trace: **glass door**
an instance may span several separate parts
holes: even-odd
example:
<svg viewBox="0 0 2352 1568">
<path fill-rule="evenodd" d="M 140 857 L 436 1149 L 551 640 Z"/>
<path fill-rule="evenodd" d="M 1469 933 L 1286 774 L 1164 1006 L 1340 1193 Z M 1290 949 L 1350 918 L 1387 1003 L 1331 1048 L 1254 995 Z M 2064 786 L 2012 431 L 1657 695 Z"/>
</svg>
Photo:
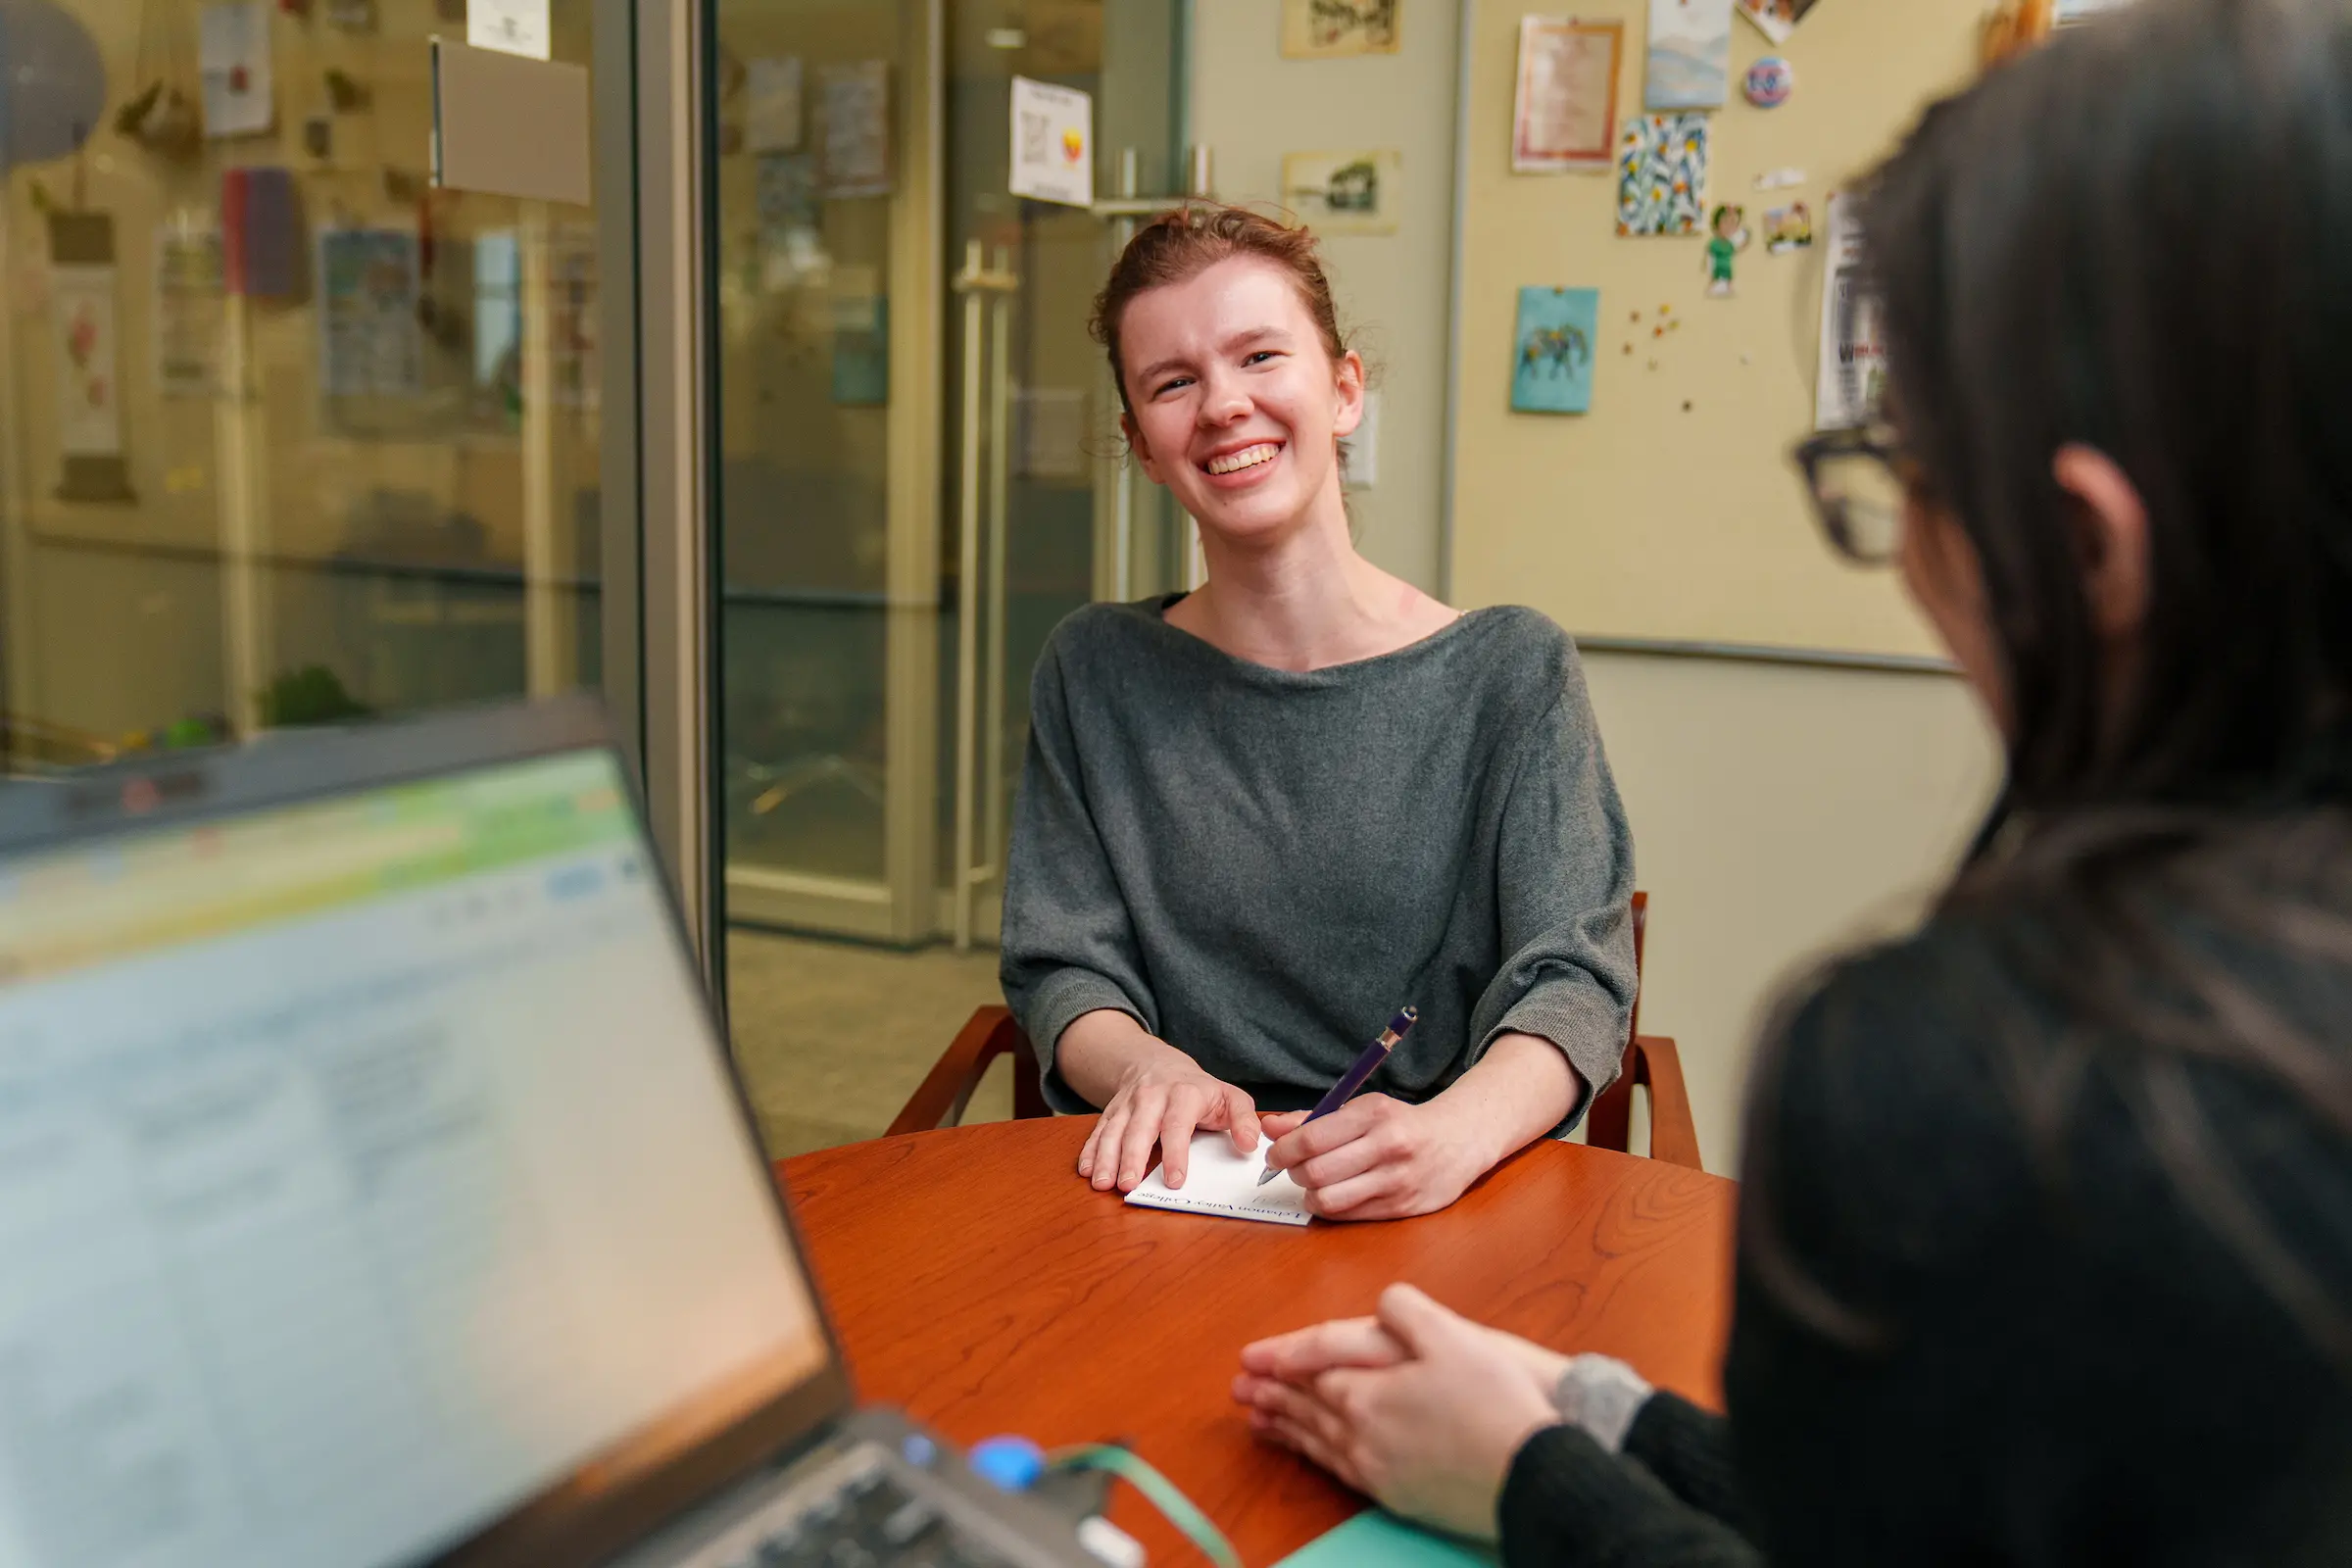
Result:
<svg viewBox="0 0 2352 1568">
<path fill-rule="evenodd" d="M 719 788 L 731 1023 L 771 1145 L 783 1152 L 878 1133 L 974 1005 L 997 1000 L 993 958 L 1007 824 L 1025 738 L 1030 668 L 1055 621 L 1092 598 L 1140 596 L 1179 581 L 1183 560 L 1165 504 L 1119 460 L 1115 397 L 1086 329 L 1090 301 L 1146 194 L 1175 189 L 1181 166 L 1182 0 L 717 0 L 716 333 L 718 341 Z M 1095 207 L 1054 206 L 1008 195 L 1011 81 L 1016 74 L 1091 92 L 1098 149 Z"/>
</svg>

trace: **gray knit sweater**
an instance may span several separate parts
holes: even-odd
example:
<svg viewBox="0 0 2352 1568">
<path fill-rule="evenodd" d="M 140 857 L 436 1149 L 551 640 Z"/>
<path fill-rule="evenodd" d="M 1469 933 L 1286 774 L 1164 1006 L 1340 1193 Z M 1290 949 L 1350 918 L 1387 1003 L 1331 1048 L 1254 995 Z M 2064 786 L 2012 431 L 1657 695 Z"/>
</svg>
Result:
<svg viewBox="0 0 2352 1568">
<path fill-rule="evenodd" d="M 1421 1021 L 1367 1087 L 1417 1102 L 1446 1088 L 1505 1030 L 1543 1036 L 1566 1053 L 1591 1096 L 1616 1077 L 1637 983 L 1629 918 L 1633 850 L 1570 638 L 1540 612 L 1514 607 L 1473 611 L 1428 638 L 1387 656 L 1300 674 L 1242 662 L 1163 621 L 1170 599 L 1084 608 L 1056 628 L 1034 673 L 1032 729 L 1008 861 L 1001 970 L 1005 996 L 1039 1049 L 1051 1102 L 1064 1111 L 1088 1108 L 1051 1067 L 1060 1033 L 1085 1011 L 1118 1008 L 1272 1110 L 1311 1106 L 1400 1004 L 1417 1005 Z"/>
</svg>

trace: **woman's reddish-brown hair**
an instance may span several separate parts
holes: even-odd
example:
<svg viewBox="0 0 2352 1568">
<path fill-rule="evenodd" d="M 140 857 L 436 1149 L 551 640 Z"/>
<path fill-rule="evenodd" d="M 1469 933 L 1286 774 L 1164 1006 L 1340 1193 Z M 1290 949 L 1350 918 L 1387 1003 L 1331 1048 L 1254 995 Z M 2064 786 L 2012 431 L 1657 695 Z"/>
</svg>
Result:
<svg viewBox="0 0 2352 1568">
<path fill-rule="evenodd" d="M 1129 409 L 1120 337 L 1123 312 L 1137 296 L 1153 288 L 1183 282 L 1217 263 L 1239 256 L 1260 257 L 1290 274 L 1332 361 L 1337 364 L 1347 353 L 1315 236 L 1303 226 L 1290 226 L 1246 209 L 1211 203 L 1192 203 L 1160 215 L 1141 227 L 1119 256 L 1094 305 L 1090 325 L 1092 336 L 1107 350 L 1123 409 Z"/>
</svg>

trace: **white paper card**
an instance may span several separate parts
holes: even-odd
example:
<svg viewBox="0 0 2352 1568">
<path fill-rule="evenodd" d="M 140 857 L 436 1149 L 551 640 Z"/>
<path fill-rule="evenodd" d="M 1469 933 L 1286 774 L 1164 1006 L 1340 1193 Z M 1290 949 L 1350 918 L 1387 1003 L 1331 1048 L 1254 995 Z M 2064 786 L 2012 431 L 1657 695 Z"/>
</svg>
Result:
<svg viewBox="0 0 2352 1568">
<path fill-rule="evenodd" d="M 270 22 L 271 8 L 262 0 L 232 0 L 228 3 L 206 5 L 198 16 L 198 51 L 205 134 L 218 138 L 268 132 L 274 122 Z"/>
<path fill-rule="evenodd" d="M 1817 430 L 1856 428 L 1868 422 L 1878 407 L 1885 375 L 1886 352 L 1877 309 L 1864 287 L 1860 234 L 1851 201 L 1839 192 L 1829 197 L 1817 388 Z"/>
<path fill-rule="evenodd" d="M 1013 195 L 1079 207 L 1091 206 L 1093 196 L 1092 96 L 1083 91 L 1016 76 L 1012 80 L 1010 104 L 1010 167 L 1008 189 Z"/>
<path fill-rule="evenodd" d="M 796 56 L 753 58 L 747 66 L 747 103 L 744 126 L 745 149 L 754 153 L 787 152 L 799 149 L 803 140 L 802 61 Z"/>
<path fill-rule="evenodd" d="M 1164 1166 L 1156 1166 L 1125 1200 L 1128 1204 L 1239 1219 L 1297 1226 L 1308 1224 L 1304 1193 L 1286 1173 L 1260 1188 L 1257 1184 L 1270 1141 L 1262 1139 L 1250 1154 L 1236 1153 L 1229 1135 L 1223 1132 L 1197 1132 L 1192 1143 L 1185 1184 L 1180 1190 L 1169 1190 L 1163 1179 Z"/>
<path fill-rule="evenodd" d="M 552 56 L 551 0 L 466 0 L 467 43 L 472 46 L 544 60 Z"/>
</svg>

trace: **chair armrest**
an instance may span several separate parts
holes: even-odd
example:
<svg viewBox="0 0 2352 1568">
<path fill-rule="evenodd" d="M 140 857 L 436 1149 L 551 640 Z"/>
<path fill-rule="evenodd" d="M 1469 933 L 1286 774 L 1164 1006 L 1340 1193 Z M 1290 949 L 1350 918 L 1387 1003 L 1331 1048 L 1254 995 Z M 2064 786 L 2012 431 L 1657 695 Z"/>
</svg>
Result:
<svg viewBox="0 0 2352 1568">
<path fill-rule="evenodd" d="M 1008 1008 L 1000 1005 L 977 1008 L 886 1130 L 886 1136 L 932 1130 L 956 1123 L 994 1057 L 1012 1048 L 1009 1036 L 1020 1033 Z"/>
<path fill-rule="evenodd" d="M 960 1120 L 969 1100 L 996 1057 L 1009 1053 L 1014 1058 L 1014 1114 L 1017 1119 L 1038 1119 L 1052 1114 L 1044 1099 L 1039 1065 L 1033 1046 L 1007 1007 L 992 1004 L 976 1009 L 887 1129 L 885 1137 L 954 1126 Z"/>
<path fill-rule="evenodd" d="M 1593 1147 L 1630 1152 L 1634 1090 L 1639 1086 L 1649 1090 L 1650 1158 L 1703 1170 L 1693 1121 L 1675 1042 L 1668 1037 L 1636 1036 L 1628 1046 L 1619 1079 L 1592 1102 L 1587 1114 L 1587 1141 Z"/>
<path fill-rule="evenodd" d="M 1646 1085 L 1650 1093 L 1650 1157 L 1693 1169 L 1704 1169 L 1676 1043 L 1668 1037 L 1642 1036 L 1635 1038 L 1630 1054 L 1639 1060 L 1639 1081 Z"/>
</svg>

